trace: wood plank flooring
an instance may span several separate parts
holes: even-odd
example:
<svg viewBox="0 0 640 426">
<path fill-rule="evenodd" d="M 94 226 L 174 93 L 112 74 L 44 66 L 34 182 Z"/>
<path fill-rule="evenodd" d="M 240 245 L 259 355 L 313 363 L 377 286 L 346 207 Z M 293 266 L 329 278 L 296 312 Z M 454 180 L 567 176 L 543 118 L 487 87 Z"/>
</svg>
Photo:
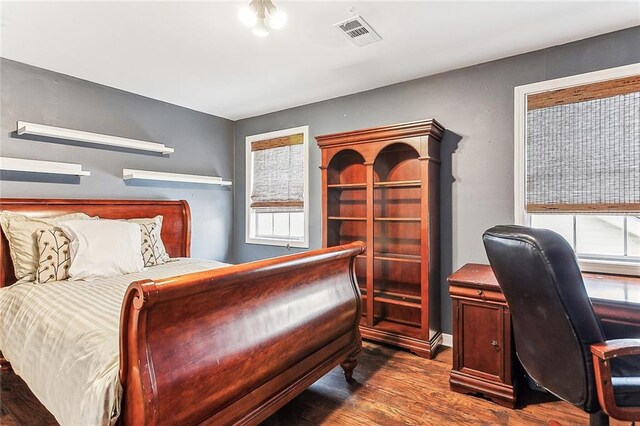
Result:
<svg viewBox="0 0 640 426">
<path fill-rule="evenodd" d="M 479 397 L 450 392 L 448 382 L 451 365 L 451 348 L 440 352 L 434 360 L 426 360 L 404 351 L 380 345 L 365 342 L 363 351 L 358 358 L 359 364 L 354 373 L 355 382 L 347 384 L 340 368 L 336 368 L 264 422 L 262 426 L 320 425 L 548 425 L 553 419 L 564 426 L 588 424 L 588 416 L 576 408 L 549 395 L 522 388 L 518 409 L 511 410 Z M 22 380 L 12 372 L 3 372 L 1 376 L 0 411 L 0 425 L 57 425 L 56 421 L 30 392 Z M 612 421 L 611 426 L 629 425 L 625 422 Z"/>
</svg>

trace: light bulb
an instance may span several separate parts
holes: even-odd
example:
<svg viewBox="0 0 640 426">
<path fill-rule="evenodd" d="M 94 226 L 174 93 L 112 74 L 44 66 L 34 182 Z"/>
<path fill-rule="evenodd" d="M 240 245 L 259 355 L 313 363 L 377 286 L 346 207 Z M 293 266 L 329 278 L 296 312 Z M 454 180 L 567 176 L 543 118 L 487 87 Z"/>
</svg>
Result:
<svg viewBox="0 0 640 426">
<path fill-rule="evenodd" d="M 251 9 L 248 5 L 239 9 L 238 17 L 244 25 L 250 27 L 254 27 L 258 20 L 255 13 Z"/>
<path fill-rule="evenodd" d="M 269 15 L 269 26 L 273 29 L 281 29 L 286 24 L 287 20 L 287 16 L 285 12 L 281 11 L 275 11 L 274 13 Z"/>
<path fill-rule="evenodd" d="M 265 25 L 264 19 L 260 19 L 256 22 L 258 23 L 253 27 L 252 32 L 255 36 L 261 37 L 265 37 L 269 35 L 269 31 Z"/>
</svg>

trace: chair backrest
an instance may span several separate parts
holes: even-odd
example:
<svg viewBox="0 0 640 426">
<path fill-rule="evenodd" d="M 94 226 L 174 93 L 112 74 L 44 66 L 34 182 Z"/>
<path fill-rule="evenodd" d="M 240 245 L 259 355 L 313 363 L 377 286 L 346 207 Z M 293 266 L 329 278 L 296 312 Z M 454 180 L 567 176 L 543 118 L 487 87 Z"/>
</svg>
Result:
<svg viewBox="0 0 640 426">
<path fill-rule="evenodd" d="M 558 234 L 548 230 L 509 225 L 493 227 L 484 233 L 483 240 L 490 263 L 506 299 L 511 313 L 517 355 L 528 374 L 537 382 L 552 393 L 590 413 L 600 409 L 597 397 L 592 360 L 589 347 L 593 343 L 605 341 L 603 331 L 586 292 L 574 252 L 568 243 Z"/>
</svg>

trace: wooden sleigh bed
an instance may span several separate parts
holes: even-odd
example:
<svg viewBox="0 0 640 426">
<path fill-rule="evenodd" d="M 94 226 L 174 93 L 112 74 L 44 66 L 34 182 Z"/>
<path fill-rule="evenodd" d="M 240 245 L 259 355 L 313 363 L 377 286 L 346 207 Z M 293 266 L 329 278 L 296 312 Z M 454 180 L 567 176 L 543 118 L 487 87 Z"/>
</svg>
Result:
<svg viewBox="0 0 640 426">
<path fill-rule="evenodd" d="M 119 377 L 124 391 L 119 422 L 124 425 L 197 424 L 257 424 L 281 407 L 334 367 L 340 364 L 349 380 L 356 365 L 355 355 L 362 349 L 358 327 L 361 311 L 360 296 L 354 272 L 354 258 L 365 251 L 364 243 L 357 243 L 152 281 L 148 280 L 131 283 L 122 302 L 120 322 L 120 352 Z M 111 219 L 163 216 L 162 238 L 171 257 L 190 257 L 190 211 L 186 201 L 0 199 L 0 209 L 41 217 L 79 212 Z M 3 235 L 0 250 L 0 287 L 8 286 L 15 282 L 7 241 Z M 283 310 L 288 321 L 281 322 Z M 11 368 L 5 359 L 2 368 Z M 269 289 L 256 293 L 255 288 Z"/>
</svg>

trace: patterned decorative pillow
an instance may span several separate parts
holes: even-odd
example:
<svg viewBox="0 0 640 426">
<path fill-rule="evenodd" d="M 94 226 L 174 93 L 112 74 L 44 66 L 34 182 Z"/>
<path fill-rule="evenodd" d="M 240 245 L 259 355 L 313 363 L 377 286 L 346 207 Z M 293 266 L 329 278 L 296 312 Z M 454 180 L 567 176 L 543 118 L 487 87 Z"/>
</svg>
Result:
<svg viewBox="0 0 640 426">
<path fill-rule="evenodd" d="M 163 217 L 159 215 L 153 218 L 135 219 L 127 220 L 130 222 L 137 223 L 141 229 L 141 250 L 145 267 L 159 265 L 168 261 L 169 257 L 161 238 L 161 232 Z"/>
<path fill-rule="evenodd" d="M 71 265 L 70 248 L 70 240 L 60 228 L 48 228 L 44 229 L 38 229 L 35 233 L 36 242 L 39 252 L 39 260 L 38 267 L 36 271 L 35 283 L 44 283 L 56 281 L 65 280 L 69 278 L 68 271 Z"/>
</svg>

